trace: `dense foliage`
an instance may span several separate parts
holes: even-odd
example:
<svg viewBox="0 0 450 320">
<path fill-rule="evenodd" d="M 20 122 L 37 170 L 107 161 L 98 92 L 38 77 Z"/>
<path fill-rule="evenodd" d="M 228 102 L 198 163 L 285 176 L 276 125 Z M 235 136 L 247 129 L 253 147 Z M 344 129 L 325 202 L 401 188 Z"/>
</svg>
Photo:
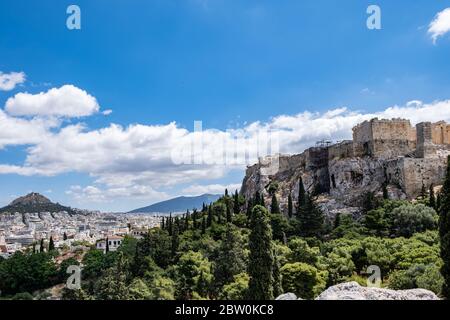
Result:
<svg viewBox="0 0 450 320">
<path fill-rule="evenodd" d="M 140 239 L 126 237 L 118 251 L 104 253 L 93 247 L 82 256 L 82 288 L 78 290 L 63 290 L 63 298 L 68 299 L 259 299 L 272 299 L 283 292 L 292 292 L 305 299 L 312 299 L 329 286 L 342 282 L 356 280 L 365 286 L 368 266 L 375 265 L 380 266 L 383 286 L 399 289 L 422 287 L 448 297 L 449 271 L 449 243 L 450 177 L 442 192 L 437 194 L 434 202 L 427 199 L 416 203 L 376 198 L 372 193 L 365 196 L 364 214 L 360 218 L 344 213 L 338 214 L 333 221 L 326 219 L 314 196 L 307 192 L 299 180 L 299 202 L 290 197 L 284 213 L 276 196 L 278 185 L 268 185 L 269 200 L 266 205 L 261 193 L 257 192 L 251 199 L 245 199 L 237 193 L 225 195 L 213 204 L 205 204 L 201 210 L 164 218 L 160 228 L 154 228 Z M 56 250 L 49 253 L 18 253 L 9 259 L 0 261 L 0 290 L 11 298 L 26 299 L 38 291 L 66 281 L 65 269 L 68 265 L 79 263 L 75 260 L 64 261 L 60 266 L 55 262 Z M 440 213 L 439 219 L 435 207 Z"/>
</svg>

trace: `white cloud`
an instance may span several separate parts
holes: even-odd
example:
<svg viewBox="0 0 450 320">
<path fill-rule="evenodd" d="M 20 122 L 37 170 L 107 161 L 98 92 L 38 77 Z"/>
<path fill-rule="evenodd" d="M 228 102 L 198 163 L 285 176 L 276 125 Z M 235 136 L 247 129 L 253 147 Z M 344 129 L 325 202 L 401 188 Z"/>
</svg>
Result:
<svg viewBox="0 0 450 320">
<path fill-rule="evenodd" d="M 57 127 L 60 125 L 59 121 L 52 119 L 34 119 L 28 120 L 9 116 L 4 111 L 0 109 L 0 150 L 8 145 L 18 145 L 37 144 L 50 135 L 49 129 Z"/>
<path fill-rule="evenodd" d="M 208 192 L 223 192 L 224 185 L 198 185 L 199 181 L 219 179 L 235 168 L 245 169 L 245 164 L 233 165 L 219 165 L 224 155 L 216 152 L 220 143 L 225 142 L 225 149 L 233 145 L 233 133 L 216 130 L 205 130 L 200 133 L 186 130 L 173 123 L 165 125 L 150 125 L 134 124 L 127 127 L 112 124 L 107 127 L 95 130 L 90 130 L 81 124 L 73 124 L 50 130 L 50 125 L 37 119 L 28 120 L 11 117 L 0 111 L 0 125 L 4 120 L 14 132 L 5 137 L 5 130 L 0 130 L 0 145 L 19 144 L 29 144 L 26 159 L 22 165 L 0 164 L 0 174 L 41 175 L 48 176 L 71 172 L 89 174 L 94 180 L 94 186 L 82 188 L 79 192 L 71 191 L 76 195 L 98 201 L 108 201 L 121 194 L 137 197 L 157 197 L 156 201 L 165 196 L 155 191 L 186 183 L 194 185 L 181 191 L 187 194 L 198 194 Z M 270 130 L 278 135 L 281 153 L 298 153 L 311 146 L 317 141 L 323 139 L 343 140 L 351 138 L 352 127 L 361 122 L 375 117 L 384 118 L 409 117 L 413 124 L 423 121 L 450 120 L 450 100 L 427 103 L 413 101 L 403 106 L 394 106 L 379 112 L 368 113 L 354 112 L 344 107 L 334 109 L 324 113 L 303 112 L 296 115 L 280 115 L 265 123 L 255 122 L 245 126 L 239 133 L 247 138 L 249 150 L 253 152 L 257 147 L 258 130 Z M 173 147 L 190 147 L 192 141 L 202 139 L 204 144 L 202 155 L 206 163 L 177 165 L 172 158 Z M 28 131 L 34 127 L 34 123 L 40 124 L 31 135 Z M 228 189 L 234 191 L 238 183 Z M 250 162 L 255 162 L 257 158 L 251 158 Z"/>
<path fill-rule="evenodd" d="M 99 187 L 90 185 L 85 187 L 77 185 L 70 187 L 65 193 L 82 203 L 88 203 L 92 202 L 99 203 L 110 203 L 119 199 L 130 199 L 152 201 L 160 201 L 170 198 L 166 193 L 156 191 L 148 186 L 138 186 L 138 185 L 130 187 L 105 188 L 103 189 Z"/>
<path fill-rule="evenodd" d="M 99 106 L 96 99 L 85 91 L 78 88 L 72 85 L 65 85 L 59 88 L 53 88 L 47 91 L 36 94 L 24 93 L 18 93 L 13 97 L 8 99 L 5 106 L 5 110 L 11 115 L 16 116 L 45 116 L 68 117 L 81 117 L 91 115 L 99 111 Z"/>
<path fill-rule="evenodd" d="M 450 32 L 450 8 L 447 8 L 437 14 L 434 19 L 430 24 L 428 29 L 428 33 L 429 33 L 433 41 L 433 43 L 436 43 L 438 38 L 445 35 L 446 33 Z"/>
<path fill-rule="evenodd" d="M 106 116 L 112 114 L 113 111 L 110 109 L 106 109 L 108 110 L 105 110 L 101 113 Z"/>
<path fill-rule="evenodd" d="M 220 184 L 200 185 L 196 184 L 183 189 L 182 194 L 191 196 L 195 196 L 205 194 L 223 194 L 226 188 L 231 193 L 241 188 L 241 184 L 239 183 L 237 184 L 232 184 L 224 185 Z"/>
<path fill-rule="evenodd" d="M 7 74 L 0 72 L 0 91 L 8 91 L 13 90 L 16 86 L 17 85 L 25 82 L 26 78 L 26 77 L 25 73 L 21 72 L 12 72 L 8 74 Z"/>
</svg>

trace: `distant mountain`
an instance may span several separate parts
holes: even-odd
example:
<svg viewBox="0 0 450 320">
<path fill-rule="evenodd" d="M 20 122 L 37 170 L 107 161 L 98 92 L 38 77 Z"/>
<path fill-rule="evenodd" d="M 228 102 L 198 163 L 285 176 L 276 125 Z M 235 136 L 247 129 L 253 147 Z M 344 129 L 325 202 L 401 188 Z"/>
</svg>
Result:
<svg viewBox="0 0 450 320">
<path fill-rule="evenodd" d="M 13 213 L 25 213 L 54 212 L 58 212 L 65 211 L 71 214 L 75 214 L 76 212 L 74 209 L 60 205 L 59 203 L 54 203 L 44 196 L 38 193 L 31 193 L 27 195 L 18 198 L 13 201 L 7 206 L 0 208 L 0 213 L 6 213 L 4 212 Z"/>
<path fill-rule="evenodd" d="M 190 210 L 195 209 L 193 208 L 201 209 L 203 203 L 208 204 L 215 201 L 221 197 L 221 195 L 205 194 L 199 196 L 189 197 L 183 196 L 160 202 L 153 204 L 149 206 L 133 210 L 128 213 L 161 213 L 180 212 L 184 212 L 189 209 Z"/>
</svg>

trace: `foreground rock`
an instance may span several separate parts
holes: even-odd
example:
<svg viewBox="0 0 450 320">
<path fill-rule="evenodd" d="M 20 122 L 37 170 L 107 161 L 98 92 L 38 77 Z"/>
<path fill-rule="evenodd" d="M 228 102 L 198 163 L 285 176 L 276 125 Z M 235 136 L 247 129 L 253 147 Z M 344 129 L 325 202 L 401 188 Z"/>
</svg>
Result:
<svg viewBox="0 0 450 320">
<path fill-rule="evenodd" d="M 356 282 L 349 282 L 336 285 L 329 288 L 317 297 L 316 300 L 439 300 L 439 298 L 431 291 L 423 289 L 399 290 L 394 290 L 381 288 L 367 287 L 362 287 Z"/>
<path fill-rule="evenodd" d="M 362 287 L 356 282 L 349 282 L 340 284 L 330 287 L 319 295 L 315 300 L 439 300 L 439 298 L 431 291 L 423 289 L 399 290 L 395 290 L 379 288 Z M 296 294 L 288 293 L 278 297 L 277 300 L 297 300 Z"/>
</svg>

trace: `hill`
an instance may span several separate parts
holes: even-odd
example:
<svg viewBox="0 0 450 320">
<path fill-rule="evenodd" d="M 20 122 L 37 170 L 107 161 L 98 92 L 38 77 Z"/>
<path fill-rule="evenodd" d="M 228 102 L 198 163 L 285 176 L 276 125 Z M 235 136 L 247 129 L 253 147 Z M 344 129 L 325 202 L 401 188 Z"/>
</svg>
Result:
<svg viewBox="0 0 450 320">
<path fill-rule="evenodd" d="M 136 209 L 129 212 L 130 213 L 159 213 L 182 212 L 194 209 L 194 208 L 201 209 L 203 203 L 208 204 L 217 200 L 222 195 L 204 194 L 199 196 L 189 197 L 183 196 L 160 202 L 151 205 L 146 207 Z"/>
<path fill-rule="evenodd" d="M 0 213 L 26 213 L 49 212 L 58 212 L 65 211 L 70 214 L 74 214 L 76 213 L 74 209 L 61 205 L 58 203 L 54 203 L 44 196 L 38 193 L 31 193 L 27 195 L 18 198 L 13 201 L 7 206 L 0 208 Z"/>
</svg>

